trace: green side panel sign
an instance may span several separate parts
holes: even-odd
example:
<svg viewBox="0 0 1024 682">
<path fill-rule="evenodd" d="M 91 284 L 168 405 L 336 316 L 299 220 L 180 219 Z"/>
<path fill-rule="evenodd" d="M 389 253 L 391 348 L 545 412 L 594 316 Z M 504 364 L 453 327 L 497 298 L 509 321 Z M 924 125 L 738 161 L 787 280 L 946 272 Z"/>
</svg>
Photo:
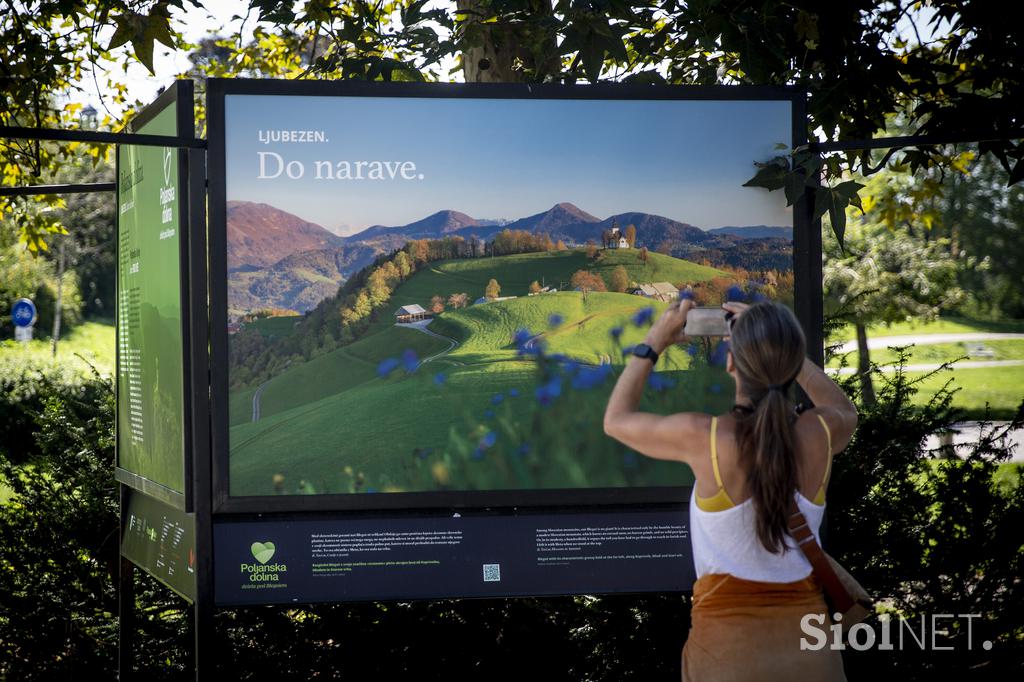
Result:
<svg viewBox="0 0 1024 682">
<path fill-rule="evenodd" d="M 129 489 L 124 511 L 120 546 L 122 555 L 186 599 L 194 602 L 196 591 L 196 579 L 195 526 L 194 515 L 185 513 L 137 491 Z"/>
<path fill-rule="evenodd" d="M 119 176 L 118 193 L 119 227 L 118 258 L 118 355 L 117 378 L 118 394 L 117 419 L 118 465 L 122 468 L 178 492 L 184 493 L 183 356 L 181 292 L 180 196 L 177 148 L 121 146 L 118 151 Z M 169 106 L 134 132 L 149 134 L 176 135 L 175 106 Z"/>
</svg>

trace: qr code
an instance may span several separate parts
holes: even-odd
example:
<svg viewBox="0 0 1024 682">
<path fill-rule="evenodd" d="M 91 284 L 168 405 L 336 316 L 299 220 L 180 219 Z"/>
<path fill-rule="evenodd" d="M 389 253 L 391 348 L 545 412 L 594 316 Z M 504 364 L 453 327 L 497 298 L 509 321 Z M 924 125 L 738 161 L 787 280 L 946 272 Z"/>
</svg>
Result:
<svg viewBox="0 0 1024 682">
<path fill-rule="evenodd" d="M 500 564 L 483 564 L 483 580 L 486 582 L 497 582 L 501 580 L 500 573 Z"/>
</svg>

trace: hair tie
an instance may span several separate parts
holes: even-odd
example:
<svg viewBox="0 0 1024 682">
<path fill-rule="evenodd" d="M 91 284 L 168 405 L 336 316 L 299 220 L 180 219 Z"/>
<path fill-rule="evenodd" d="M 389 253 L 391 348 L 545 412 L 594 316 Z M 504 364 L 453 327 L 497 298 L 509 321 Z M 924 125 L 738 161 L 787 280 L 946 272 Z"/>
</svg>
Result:
<svg viewBox="0 0 1024 682">
<path fill-rule="evenodd" d="M 777 390 L 786 392 L 792 384 L 793 379 L 791 379 L 782 384 L 772 384 L 768 385 L 767 389 L 768 391 Z"/>
</svg>

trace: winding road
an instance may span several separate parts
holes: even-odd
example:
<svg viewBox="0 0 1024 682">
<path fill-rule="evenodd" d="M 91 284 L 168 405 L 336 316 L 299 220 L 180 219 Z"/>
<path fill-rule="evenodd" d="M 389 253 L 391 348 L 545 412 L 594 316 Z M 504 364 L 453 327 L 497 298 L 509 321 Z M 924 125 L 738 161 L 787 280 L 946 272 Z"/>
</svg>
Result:
<svg viewBox="0 0 1024 682">
<path fill-rule="evenodd" d="M 260 401 L 262 393 L 268 384 L 269 380 L 258 386 L 253 396 L 252 403 L 252 422 L 257 422 L 260 418 Z"/>
<path fill-rule="evenodd" d="M 412 328 L 425 334 L 448 342 L 449 347 L 440 352 L 423 359 L 419 362 L 418 367 L 441 357 L 452 351 L 458 344 L 456 340 L 432 331 L 427 328 L 432 320 L 427 319 L 409 323 L 396 324 L 395 327 L 406 328 Z"/>
</svg>

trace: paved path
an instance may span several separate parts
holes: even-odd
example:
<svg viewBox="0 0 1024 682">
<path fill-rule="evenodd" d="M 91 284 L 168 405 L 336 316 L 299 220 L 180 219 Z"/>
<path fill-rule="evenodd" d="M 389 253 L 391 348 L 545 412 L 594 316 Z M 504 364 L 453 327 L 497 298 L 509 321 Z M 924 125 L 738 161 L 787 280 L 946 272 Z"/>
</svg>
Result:
<svg viewBox="0 0 1024 682">
<path fill-rule="evenodd" d="M 441 357 L 452 351 L 458 344 L 456 340 L 432 331 L 427 328 L 432 320 L 421 320 L 410 323 L 396 323 L 396 327 L 415 329 L 427 335 L 446 341 L 450 344 L 449 347 L 442 351 L 421 360 L 416 368 Z"/>
<path fill-rule="evenodd" d="M 260 402 L 262 393 L 268 384 L 269 380 L 258 386 L 253 396 L 252 403 L 252 422 L 256 422 L 259 421 L 261 414 Z"/>
<path fill-rule="evenodd" d="M 992 367 L 1003 367 L 1020 366 L 1024 365 L 1024 360 L 999 360 L 997 361 L 961 361 L 957 362 L 952 366 L 956 369 L 966 369 Z M 909 364 L 904 366 L 904 370 L 913 372 L 922 371 L 932 371 L 941 368 L 940 362 L 933 364 Z M 847 367 L 837 371 L 839 374 L 846 375 L 858 373 L 858 369 L 853 367 Z M 883 371 L 895 371 L 895 365 L 880 365 L 879 368 Z M 833 373 L 837 373 L 836 368 L 827 368 L 826 371 Z"/>
<path fill-rule="evenodd" d="M 868 337 L 868 350 L 883 348 L 890 346 L 923 345 L 946 343 L 989 341 L 1004 340 L 1024 340 L 1024 333 L 995 333 L 980 332 L 976 333 L 960 333 L 924 334 L 897 336 Z M 844 353 L 857 351 L 857 344 L 856 339 L 845 343 L 840 347 L 839 352 Z"/>
<path fill-rule="evenodd" d="M 970 422 L 963 422 L 955 426 L 957 433 L 952 434 L 952 444 L 957 445 L 976 443 L 980 440 L 982 430 L 979 422 L 972 421 Z M 1017 462 L 1024 462 L 1024 428 L 1007 433 L 1004 439 L 1005 443 L 1014 449 L 1010 461 Z M 990 434 L 994 431 L 1000 432 L 1008 422 L 993 422 L 985 429 L 985 433 Z M 925 446 L 929 449 L 937 449 L 940 445 L 940 438 L 934 435 L 926 439 Z M 969 446 L 956 449 L 959 455 L 966 456 L 970 450 Z"/>
</svg>

